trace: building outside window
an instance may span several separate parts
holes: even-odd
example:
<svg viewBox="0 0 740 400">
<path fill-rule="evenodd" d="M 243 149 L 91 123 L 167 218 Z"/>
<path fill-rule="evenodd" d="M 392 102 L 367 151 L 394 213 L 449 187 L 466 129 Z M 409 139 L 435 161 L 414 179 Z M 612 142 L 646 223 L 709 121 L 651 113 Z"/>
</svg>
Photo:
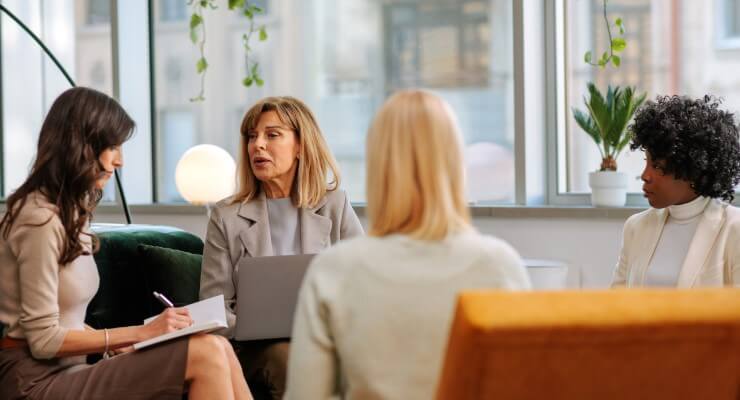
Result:
<svg viewBox="0 0 740 400">
<path fill-rule="evenodd" d="M 740 38 L 740 0 L 724 0 L 723 3 L 724 3 L 725 27 L 725 38 Z"/>
<path fill-rule="evenodd" d="M 86 4 L 86 14 L 85 21 L 87 25 L 103 25 L 110 24 L 111 16 L 111 4 L 110 0 L 86 0 L 82 2 Z"/>
<path fill-rule="evenodd" d="M 163 22 L 169 22 L 182 21 L 188 19 L 188 12 L 187 1 L 179 0 L 158 0 L 158 8 L 159 20 Z"/>
</svg>

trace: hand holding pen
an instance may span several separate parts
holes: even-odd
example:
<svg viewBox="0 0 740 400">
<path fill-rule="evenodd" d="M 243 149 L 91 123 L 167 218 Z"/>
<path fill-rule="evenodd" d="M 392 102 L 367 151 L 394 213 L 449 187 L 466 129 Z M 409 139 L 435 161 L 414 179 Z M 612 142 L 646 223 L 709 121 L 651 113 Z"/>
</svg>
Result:
<svg viewBox="0 0 740 400">
<path fill-rule="evenodd" d="M 178 308 L 174 307 L 173 303 L 163 295 L 157 292 L 153 292 L 154 297 L 158 299 L 166 308 L 162 313 L 149 323 L 140 327 L 143 331 L 143 340 L 163 334 L 185 328 L 193 324 L 192 319 L 187 308 L 182 307 Z"/>
</svg>

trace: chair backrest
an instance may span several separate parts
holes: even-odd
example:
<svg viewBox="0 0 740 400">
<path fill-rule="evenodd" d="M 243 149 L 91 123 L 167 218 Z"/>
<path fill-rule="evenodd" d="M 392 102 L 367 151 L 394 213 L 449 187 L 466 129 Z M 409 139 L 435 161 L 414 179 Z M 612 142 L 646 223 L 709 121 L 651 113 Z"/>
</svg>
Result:
<svg viewBox="0 0 740 400">
<path fill-rule="evenodd" d="M 630 290 L 535 292 L 467 292 L 460 296 L 450 335 L 446 356 L 437 392 L 437 399 L 690 399 L 737 400 L 740 396 L 740 288 L 691 290 Z"/>
</svg>

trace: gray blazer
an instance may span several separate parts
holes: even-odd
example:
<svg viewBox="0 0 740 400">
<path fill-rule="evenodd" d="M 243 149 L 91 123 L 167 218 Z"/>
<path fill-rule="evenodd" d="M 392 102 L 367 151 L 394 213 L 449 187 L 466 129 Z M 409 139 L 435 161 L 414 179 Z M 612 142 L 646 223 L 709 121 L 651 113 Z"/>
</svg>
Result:
<svg viewBox="0 0 740 400">
<path fill-rule="evenodd" d="M 200 284 L 200 299 L 224 294 L 227 321 L 229 328 L 219 333 L 232 337 L 236 316 L 236 288 L 237 268 L 241 259 L 245 257 L 273 256 L 266 199 L 263 192 L 259 196 L 248 202 L 231 204 L 231 198 L 225 199 L 215 205 L 212 211 L 206 234 Z M 301 253 L 306 254 L 317 253 L 340 240 L 364 234 L 358 218 L 350 205 L 349 198 L 343 190 L 336 190 L 327 193 L 316 207 L 299 209 L 301 246 Z"/>
</svg>

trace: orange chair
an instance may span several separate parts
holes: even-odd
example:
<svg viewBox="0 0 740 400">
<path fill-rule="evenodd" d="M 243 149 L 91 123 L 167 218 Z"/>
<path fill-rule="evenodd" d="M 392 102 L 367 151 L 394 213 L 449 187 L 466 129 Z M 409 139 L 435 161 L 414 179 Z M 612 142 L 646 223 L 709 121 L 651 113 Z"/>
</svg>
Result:
<svg viewBox="0 0 740 400">
<path fill-rule="evenodd" d="M 691 290 L 629 290 L 538 292 L 466 292 L 460 296 L 437 392 L 437 399 L 546 399 L 550 400 L 569 399 L 667 399 L 740 400 L 740 288 Z"/>
</svg>

